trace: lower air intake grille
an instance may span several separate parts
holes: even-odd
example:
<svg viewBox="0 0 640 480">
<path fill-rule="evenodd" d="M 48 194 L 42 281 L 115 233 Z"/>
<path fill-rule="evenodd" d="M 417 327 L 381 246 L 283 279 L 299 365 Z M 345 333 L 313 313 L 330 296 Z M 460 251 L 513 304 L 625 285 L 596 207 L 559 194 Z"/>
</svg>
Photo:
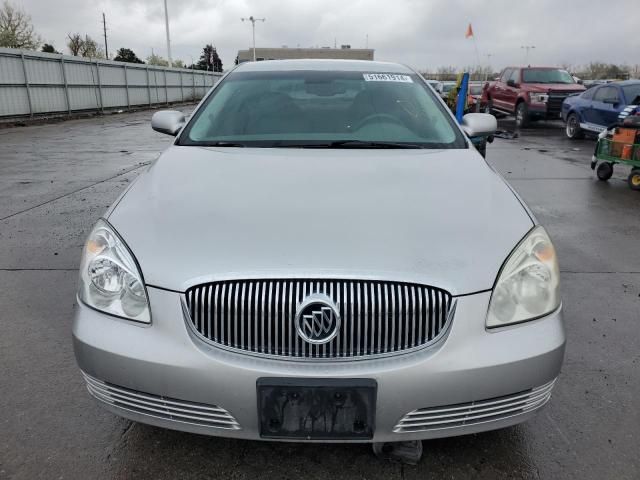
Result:
<svg viewBox="0 0 640 480">
<path fill-rule="evenodd" d="M 550 398 L 555 379 L 540 387 L 510 395 L 491 399 L 449 406 L 424 408 L 406 414 L 392 430 L 396 433 L 408 433 L 450 428 L 496 421 L 532 411 L 543 406 Z"/>
<path fill-rule="evenodd" d="M 140 414 L 172 421 L 214 428 L 230 430 L 240 430 L 240 426 L 233 416 L 223 408 L 213 405 L 185 401 L 149 394 L 118 386 L 98 380 L 83 372 L 89 393 L 100 401 L 121 409 Z"/>
<path fill-rule="evenodd" d="M 263 355 L 308 358 L 343 358 L 368 357 L 406 351 L 432 343 L 446 330 L 451 317 L 452 296 L 442 289 L 415 284 L 378 281 L 348 280 L 297 280 L 247 280 L 216 282 L 196 286 L 187 290 L 185 297 L 189 320 L 200 336 L 218 345 L 232 349 Z M 341 319 L 336 335 L 332 340 L 320 345 L 308 343 L 298 336 L 295 325 L 296 311 L 305 299 L 314 294 L 323 294 L 332 300 Z"/>
</svg>

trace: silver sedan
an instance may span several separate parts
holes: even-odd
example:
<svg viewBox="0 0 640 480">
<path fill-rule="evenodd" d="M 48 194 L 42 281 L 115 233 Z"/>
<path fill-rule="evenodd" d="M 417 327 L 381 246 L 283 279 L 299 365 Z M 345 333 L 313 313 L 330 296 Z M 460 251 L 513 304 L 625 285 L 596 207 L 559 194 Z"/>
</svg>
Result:
<svg viewBox="0 0 640 480">
<path fill-rule="evenodd" d="M 77 361 L 91 393 L 106 409 L 133 420 L 168 428 L 227 437 L 289 441 L 392 442 L 466 434 L 510 426 L 531 418 L 549 399 L 563 360 L 565 343 L 556 255 L 548 234 L 514 192 L 476 151 L 470 138 L 490 135 L 497 128 L 493 116 L 468 113 L 460 125 L 420 75 L 403 65 L 375 62 L 304 60 L 244 63 L 219 80 L 187 121 L 179 111 L 156 112 L 151 123 L 155 130 L 176 136 L 175 142 L 144 172 L 94 226 L 83 251 L 73 339 Z"/>
</svg>

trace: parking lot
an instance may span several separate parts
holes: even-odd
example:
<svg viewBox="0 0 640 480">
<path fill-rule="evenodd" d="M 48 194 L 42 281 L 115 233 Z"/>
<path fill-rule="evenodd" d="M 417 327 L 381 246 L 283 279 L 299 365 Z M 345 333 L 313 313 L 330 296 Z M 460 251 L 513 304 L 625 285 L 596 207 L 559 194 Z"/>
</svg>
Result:
<svg viewBox="0 0 640 480">
<path fill-rule="evenodd" d="M 73 356 L 70 331 L 75 301 L 77 270 L 83 240 L 95 221 L 129 184 L 172 140 L 150 130 L 151 110 L 50 124 L 0 129 L 0 386 L 0 478 L 370 478 L 487 478 L 640 479 L 640 402 L 640 195 L 626 187 L 627 169 L 620 166 L 609 183 L 599 182 L 589 166 L 594 140 L 569 141 L 558 123 L 536 123 L 513 140 L 497 139 L 488 149 L 488 161 L 511 182 L 553 236 L 560 258 L 564 308 L 568 338 L 565 363 L 550 404 L 530 423 L 501 431 L 425 442 L 423 459 L 416 467 L 379 462 L 368 445 L 283 444 L 229 440 L 164 430 L 130 422 L 103 411 L 88 395 Z M 501 121 L 502 128 L 513 128 L 510 120 Z"/>
</svg>

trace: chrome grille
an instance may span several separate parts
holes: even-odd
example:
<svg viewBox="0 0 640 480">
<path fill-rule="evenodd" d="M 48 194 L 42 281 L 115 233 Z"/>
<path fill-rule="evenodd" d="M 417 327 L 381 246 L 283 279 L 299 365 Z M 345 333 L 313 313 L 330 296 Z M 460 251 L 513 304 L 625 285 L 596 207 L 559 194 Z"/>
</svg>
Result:
<svg viewBox="0 0 640 480">
<path fill-rule="evenodd" d="M 82 372 L 86 382 L 89 393 L 98 400 L 123 410 L 162 419 L 208 427 L 230 430 L 240 430 L 240 426 L 234 417 L 226 410 L 218 406 L 180 400 L 145 393 L 104 382 Z"/>
<path fill-rule="evenodd" d="M 271 279 L 227 281 L 204 284 L 189 288 L 184 296 L 190 322 L 201 336 L 214 343 L 228 348 L 265 355 L 306 358 L 338 358 L 367 357 L 405 351 L 432 343 L 448 326 L 452 302 L 451 294 L 441 289 L 411 283 L 353 280 L 304 280 Z M 294 324 L 297 307 L 310 294 L 325 294 L 333 300 L 342 319 L 337 335 L 329 342 L 322 345 L 311 345 L 298 336 Z"/>
<path fill-rule="evenodd" d="M 556 379 L 542 386 L 525 391 L 502 397 L 456 405 L 437 407 L 424 408 L 412 411 L 404 416 L 392 430 L 396 433 L 408 433 L 465 426 L 500 420 L 535 410 L 543 406 L 550 399 L 552 390 Z"/>
</svg>

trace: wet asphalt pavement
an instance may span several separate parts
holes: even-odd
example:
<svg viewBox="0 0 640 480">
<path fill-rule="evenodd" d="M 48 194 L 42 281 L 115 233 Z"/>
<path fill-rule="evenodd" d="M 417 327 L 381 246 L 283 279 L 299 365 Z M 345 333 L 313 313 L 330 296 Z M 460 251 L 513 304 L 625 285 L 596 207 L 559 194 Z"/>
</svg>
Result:
<svg viewBox="0 0 640 480">
<path fill-rule="evenodd" d="M 70 334 L 81 245 L 91 226 L 135 176 L 171 142 L 170 137 L 151 132 L 149 111 L 44 125 L 0 130 L 0 479 L 86 478 L 385 478 L 489 479 L 514 478 L 639 479 L 640 471 L 640 194 L 626 187 L 627 168 L 621 166 L 609 183 L 598 182 L 589 167 L 593 140 L 568 141 L 559 124 L 541 123 L 523 131 L 517 140 L 496 140 L 488 149 L 488 159 L 515 187 L 552 235 L 559 253 L 568 341 L 565 364 L 550 403 L 533 421 L 513 428 L 476 435 L 424 442 L 424 456 L 418 467 L 403 466 L 377 461 L 368 445 L 283 444 L 229 440 L 170 431 L 132 423 L 104 411 L 88 396 L 73 356 Z"/>
</svg>

